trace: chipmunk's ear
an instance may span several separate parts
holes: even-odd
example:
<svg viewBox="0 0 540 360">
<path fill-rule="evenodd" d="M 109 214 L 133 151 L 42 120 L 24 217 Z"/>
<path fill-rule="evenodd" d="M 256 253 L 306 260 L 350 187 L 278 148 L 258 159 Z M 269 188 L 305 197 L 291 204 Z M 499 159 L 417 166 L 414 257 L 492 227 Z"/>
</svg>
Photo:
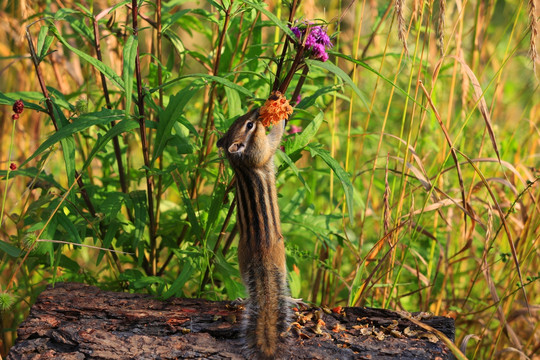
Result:
<svg viewBox="0 0 540 360">
<path fill-rule="evenodd" d="M 245 144 L 243 142 L 239 141 L 235 142 L 229 146 L 228 151 L 231 154 L 239 154 L 243 153 L 245 148 Z"/>
</svg>

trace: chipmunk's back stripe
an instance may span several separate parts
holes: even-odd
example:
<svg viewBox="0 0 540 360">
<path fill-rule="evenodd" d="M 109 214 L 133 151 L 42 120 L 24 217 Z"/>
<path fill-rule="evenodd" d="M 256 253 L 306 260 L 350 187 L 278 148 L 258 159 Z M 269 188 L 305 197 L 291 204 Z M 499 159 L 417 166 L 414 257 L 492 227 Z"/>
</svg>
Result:
<svg viewBox="0 0 540 360">
<path fill-rule="evenodd" d="M 275 180 L 272 178 L 267 178 L 266 181 L 266 193 L 268 197 L 268 201 L 269 213 L 271 215 L 272 227 L 277 234 L 274 234 L 278 237 L 281 237 L 281 232 L 279 214 L 279 210 L 277 202 L 277 196 L 275 192 Z"/>
<path fill-rule="evenodd" d="M 247 197 L 244 193 L 246 190 L 244 185 L 243 187 L 243 181 L 236 175 L 237 212 L 237 219 L 239 228 L 240 238 L 241 236 L 244 240 L 248 233 L 248 222 L 247 218 L 248 214 L 246 210 L 245 198 Z"/>
<path fill-rule="evenodd" d="M 264 180 L 259 171 L 250 172 L 251 177 L 256 187 L 257 191 L 257 200 L 259 221 L 261 225 L 261 230 L 262 236 L 261 241 L 264 241 L 266 246 L 269 246 L 272 234 L 270 233 L 269 218 L 271 214 L 267 205 L 268 203 L 267 199 L 268 197 Z"/>
<path fill-rule="evenodd" d="M 243 206 L 241 212 L 244 216 L 243 220 L 246 222 L 245 236 L 250 238 L 254 243 L 249 245 L 260 246 L 263 241 L 265 246 L 269 246 L 271 241 L 276 237 L 275 231 L 276 219 L 274 200 L 268 190 L 270 186 L 264 176 L 256 171 L 249 171 L 245 169 L 239 168 L 236 170 L 239 181 L 238 185 L 241 187 L 237 193 L 239 197 L 239 206 Z"/>
<path fill-rule="evenodd" d="M 240 236 L 246 239 L 260 239 L 260 228 L 258 216 L 253 216 L 253 214 L 257 214 L 257 207 L 254 200 L 255 196 L 255 192 L 251 182 L 242 170 L 237 169 L 238 182 L 237 193 L 239 200 L 239 207 L 242 207 L 241 213 L 245 222 L 243 227 L 240 228 L 241 232 Z M 248 246 L 252 246 L 251 242 L 247 241 Z"/>
</svg>

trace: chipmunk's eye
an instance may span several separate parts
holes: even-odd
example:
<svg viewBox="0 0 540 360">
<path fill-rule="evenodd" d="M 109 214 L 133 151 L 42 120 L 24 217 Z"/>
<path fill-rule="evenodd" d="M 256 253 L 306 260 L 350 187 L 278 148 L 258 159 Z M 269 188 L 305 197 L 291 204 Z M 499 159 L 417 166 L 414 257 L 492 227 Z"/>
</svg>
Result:
<svg viewBox="0 0 540 360">
<path fill-rule="evenodd" d="M 247 122 L 246 127 L 249 131 L 250 130 L 253 128 L 254 124 L 254 123 L 250 121 L 251 122 Z"/>
</svg>

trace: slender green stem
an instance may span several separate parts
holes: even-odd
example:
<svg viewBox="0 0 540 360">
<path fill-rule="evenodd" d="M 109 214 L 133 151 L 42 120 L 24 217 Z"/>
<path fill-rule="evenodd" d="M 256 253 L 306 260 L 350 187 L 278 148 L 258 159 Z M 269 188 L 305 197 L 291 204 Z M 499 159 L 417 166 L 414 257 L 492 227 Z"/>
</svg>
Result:
<svg viewBox="0 0 540 360">
<path fill-rule="evenodd" d="M 214 101 L 216 94 L 216 85 L 213 81 L 211 88 L 209 97 L 207 114 L 198 164 L 193 179 L 190 195 L 193 199 L 194 198 L 201 180 L 200 172 L 199 170 L 201 165 L 212 150 L 214 136 L 213 134 L 209 135 L 214 127 L 214 118 L 213 113 L 214 105 Z M 230 20 L 230 16 L 234 1 L 232 1 L 226 11 L 222 30 L 219 36 L 218 44 L 215 50 L 216 57 L 213 66 L 212 72 L 214 76 L 218 76 L 220 62 L 221 58 L 221 54 L 227 30 Z"/>
<path fill-rule="evenodd" d="M 15 131 L 16 127 L 16 119 L 14 119 L 12 123 L 12 129 L 10 142 L 9 153 L 7 161 L 8 166 L 7 171 L 6 179 L 6 183 L 3 196 L 2 205 L 0 213 L 0 225 L 2 225 L 3 221 L 3 217 L 4 213 L 6 200 L 7 196 L 11 169 L 10 164 L 11 166 L 11 159 L 13 150 L 14 136 Z"/>
</svg>

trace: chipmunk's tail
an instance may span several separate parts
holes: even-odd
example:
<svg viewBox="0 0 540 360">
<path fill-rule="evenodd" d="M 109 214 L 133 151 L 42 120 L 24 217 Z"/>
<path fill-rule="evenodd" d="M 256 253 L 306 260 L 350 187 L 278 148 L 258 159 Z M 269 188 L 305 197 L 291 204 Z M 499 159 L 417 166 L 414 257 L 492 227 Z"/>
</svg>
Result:
<svg viewBox="0 0 540 360">
<path fill-rule="evenodd" d="M 258 359 L 274 359 L 279 356 L 280 351 L 286 340 L 285 334 L 290 323 L 290 300 L 285 269 L 280 269 L 274 264 L 264 264 L 264 260 L 259 263 L 254 262 L 248 271 L 249 275 L 246 284 L 250 296 L 246 309 L 244 327 L 246 343 L 250 357 Z"/>
</svg>

